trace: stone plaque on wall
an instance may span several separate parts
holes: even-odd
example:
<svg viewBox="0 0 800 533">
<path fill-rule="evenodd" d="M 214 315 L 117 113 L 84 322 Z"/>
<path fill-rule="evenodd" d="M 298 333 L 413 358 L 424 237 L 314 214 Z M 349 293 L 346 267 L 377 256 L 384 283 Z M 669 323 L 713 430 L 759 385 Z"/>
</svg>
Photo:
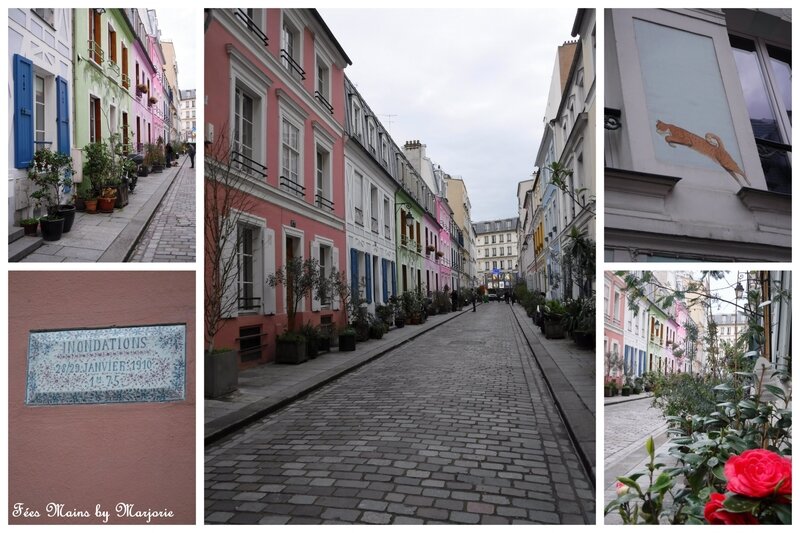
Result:
<svg viewBox="0 0 800 533">
<path fill-rule="evenodd" d="M 182 324 L 51 331 L 31 331 L 29 341 L 27 372 L 26 405 L 40 405 L 179 401 L 185 399 L 186 367 L 186 325 Z"/>
</svg>

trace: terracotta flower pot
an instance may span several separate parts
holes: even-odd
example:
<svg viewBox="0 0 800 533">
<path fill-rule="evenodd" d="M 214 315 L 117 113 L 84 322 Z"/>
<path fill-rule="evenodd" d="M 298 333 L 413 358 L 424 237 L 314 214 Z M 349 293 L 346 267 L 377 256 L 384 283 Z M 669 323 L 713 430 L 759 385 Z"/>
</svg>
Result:
<svg viewBox="0 0 800 533">
<path fill-rule="evenodd" d="M 113 213 L 116 200 L 116 198 L 98 198 L 98 208 L 101 213 Z"/>
<path fill-rule="evenodd" d="M 93 214 L 97 212 L 97 208 L 98 200 L 96 199 L 88 199 L 84 201 L 85 205 L 85 209 L 86 213 Z"/>
</svg>

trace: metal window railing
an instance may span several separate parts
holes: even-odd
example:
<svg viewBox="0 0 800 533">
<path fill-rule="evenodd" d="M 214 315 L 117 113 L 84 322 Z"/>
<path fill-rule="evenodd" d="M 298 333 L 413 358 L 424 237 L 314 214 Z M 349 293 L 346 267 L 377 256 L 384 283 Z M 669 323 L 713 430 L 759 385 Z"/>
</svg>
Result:
<svg viewBox="0 0 800 533">
<path fill-rule="evenodd" d="M 315 197 L 315 202 L 317 207 L 325 209 L 332 212 L 334 209 L 334 203 L 318 193 Z"/>
<path fill-rule="evenodd" d="M 90 57 L 96 64 L 101 65 L 104 61 L 104 52 L 100 44 L 90 39 L 88 42 L 88 53 Z"/>
<path fill-rule="evenodd" d="M 324 107 L 331 113 L 329 114 L 334 114 L 334 109 L 333 107 L 328 101 L 319 91 L 315 91 L 314 96 L 321 104 Z"/>
<path fill-rule="evenodd" d="M 305 72 L 297 61 L 291 56 L 287 50 L 281 48 L 280 54 L 286 68 L 300 76 L 301 80 L 306 80 Z"/>
<path fill-rule="evenodd" d="M 122 84 L 123 87 L 127 89 L 130 88 L 131 82 L 130 77 L 126 74 L 123 73 L 121 78 Z"/>
<path fill-rule="evenodd" d="M 240 310 L 249 310 L 256 309 L 260 308 L 261 304 L 261 297 L 251 297 L 247 298 L 239 297 L 238 300 Z"/>
<path fill-rule="evenodd" d="M 236 8 L 235 15 L 243 21 L 248 30 L 255 34 L 256 38 L 264 43 L 266 47 L 268 44 L 268 37 L 256 24 L 247 14 L 246 11 L 240 8 Z"/>
<path fill-rule="evenodd" d="M 356 223 L 363 226 L 363 211 L 359 208 L 354 208 L 355 220 Z"/>
<path fill-rule="evenodd" d="M 299 184 L 284 176 L 280 176 L 280 185 L 283 189 L 296 195 L 297 196 L 301 197 L 305 195 L 305 187 Z"/>
<path fill-rule="evenodd" d="M 233 151 L 231 154 L 231 164 L 239 170 L 247 172 L 248 174 L 252 173 L 262 175 L 265 179 L 267 176 L 267 167 L 264 165 L 237 151 Z"/>
<path fill-rule="evenodd" d="M 371 219 L 371 229 L 373 233 L 379 234 L 379 227 L 377 218 L 373 217 Z"/>
</svg>

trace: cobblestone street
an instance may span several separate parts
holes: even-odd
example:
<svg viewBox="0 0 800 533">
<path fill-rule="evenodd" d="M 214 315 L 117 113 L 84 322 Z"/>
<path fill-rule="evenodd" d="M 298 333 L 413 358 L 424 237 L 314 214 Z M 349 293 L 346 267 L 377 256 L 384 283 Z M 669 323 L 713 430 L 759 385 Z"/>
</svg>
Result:
<svg viewBox="0 0 800 533">
<path fill-rule="evenodd" d="M 195 190 L 196 168 L 191 168 L 188 156 L 184 156 L 179 163 L 180 167 L 178 175 L 141 236 L 129 261 L 134 262 L 194 262 L 196 255 L 196 227 Z"/>
<path fill-rule="evenodd" d="M 531 354 L 524 350 L 509 306 L 483 305 L 446 323 L 206 449 L 206 523 L 314 524 L 327 523 L 415 524 L 430 523 L 499 524 L 522 523 L 594 523 L 594 491 Z"/>
</svg>

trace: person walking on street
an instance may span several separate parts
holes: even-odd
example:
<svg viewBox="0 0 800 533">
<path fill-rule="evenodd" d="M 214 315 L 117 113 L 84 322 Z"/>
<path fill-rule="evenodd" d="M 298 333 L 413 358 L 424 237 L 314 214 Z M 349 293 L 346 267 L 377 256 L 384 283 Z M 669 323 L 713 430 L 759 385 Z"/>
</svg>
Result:
<svg viewBox="0 0 800 533">
<path fill-rule="evenodd" d="M 515 294 L 512 290 L 510 293 L 510 295 L 511 305 L 513 306 L 515 304 L 516 298 Z"/>
<path fill-rule="evenodd" d="M 509 304 L 510 302 L 510 295 L 508 291 L 505 291 L 504 294 L 504 298 L 506 303 Z"/>
<path fill-rule="evenodd" d="M 473 312 L 476 312 L 476 306 L 477 294 L 475 290 L 473 288 L 472 295 L 472 302 Z"/>
<path fill-rule="evenodd" d="M 457 310 L 458 300 L 458 294 L 455 288 L 454 288 L 451 294 L 452 307 L 452 311 L 456 311 Z"/>
<path fill-rule="evenodd" d="M 194 145 L 190 143 L 188 147 L 188 153 L 191 163 L 191 167 L 189 168 L 194 168 L 194 162 L 195 152 Z"/>
<path fill-rule="evenodd" d="M 166 142 L 165 151 L 166 164 L 167 168 L 172 166 L 173 152 L 174 154 L 173 149 L 171 144 Z"/>
</svg>

